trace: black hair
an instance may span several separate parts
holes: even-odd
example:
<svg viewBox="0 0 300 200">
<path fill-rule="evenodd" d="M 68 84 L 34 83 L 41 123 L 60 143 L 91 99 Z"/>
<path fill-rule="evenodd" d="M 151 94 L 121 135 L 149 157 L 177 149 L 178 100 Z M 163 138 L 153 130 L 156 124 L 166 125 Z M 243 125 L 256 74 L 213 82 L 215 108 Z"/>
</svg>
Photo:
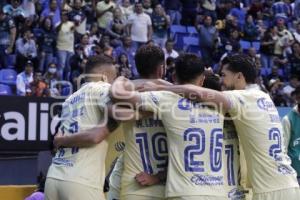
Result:
<svg viewBox="0 0 300 200">
<path fill-rule="evenodd" d="M 166 60 L 166 65 L 170 65 L 174 63 L 175 63 L 175 58 L 171 57 L 168 57 Z"/>
<path fill-rule="evenodd" d="M 225 57 L 222 62 L 222 67 L 224 67 L 224 65 L 227 65 L 227 69 L 232 72 L 236 73 L 241 72 L 243 75 L 245 79 L 246 83 L 251 84 L 256 82 L 256 66 L 253 60 L 247 55 L 238 53 L 239 54 L 235 54 Z"/>
<path fill-rule="evenodd" d="M 204 64 L 202 60 L 195 54 L 189 53 L 185 53 L 176 58 L 175 64 L 176 76 L 178 80 L 181 84 L 191 82 L 189 81 L 193 80 L 203 73 L 205 68 L 204 69 Z"/>
<path fill-rule="evenodd" d="M 221 87 L 220 78 L 218 75 L 214 74 L 209 74 L 205 76 L 205 81 L 204 79 L 203 87 L 219 91 L 221 91 Z"/>
<path fill-rule="evenodd" d="M 112 57 L 102 54 L 99 54 L 101 55 L 93 56 L 89 57 L 87 62 L 86 65 L 86 69 L 85 67 L 86 73 L 91 73 L 93 69 L 102 65 L 107 64 L 114 64 L 114 61 Z"/>
<path fill-rule="evenodd" d="M 138 49 L 135 56 L 135 61 L 138 72 L 142 77 L 148 77 L 153 74 L 160 65 L 164 64 L 164 54 L 163 50 L 159 47 L 155 46 L 144 45 Z"/>
</svg>

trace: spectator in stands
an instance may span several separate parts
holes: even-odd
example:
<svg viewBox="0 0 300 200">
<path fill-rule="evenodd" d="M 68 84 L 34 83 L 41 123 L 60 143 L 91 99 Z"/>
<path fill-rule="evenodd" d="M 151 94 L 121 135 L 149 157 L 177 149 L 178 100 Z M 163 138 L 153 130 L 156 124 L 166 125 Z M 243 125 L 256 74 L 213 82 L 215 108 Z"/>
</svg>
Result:
<svg viewBox="0 0 300 200">
<path fill-rule="evenodd" d="M 58 5 L 57 0 L 50 0 L 49 6 L 45 7 L 41 14 L 40 21 L 41 22 L 43 21 L 45 17 L 50 17 L 52 19 L 52 23 L 54 27 L 54 28 L 58 26 L 61 22 L 61 20 L 60 9 Z"/>
<path fill-rule="evenodd" d="M 203 11 L 203 14 L 207 16 L 210 16 L 211 17 L 213 22 L 215 22 L 217 18 L 217 15 L 215 11 L 216 11 L 216 0 L 203 0 L 200 2 L 202 2 L 201 6 Z"/>
<path fill-rule="evenodd" d="M 109 34 L 112 46 L 115 47 L 120 46 L 122 43 L 121 39 L 125 36 L 126 32 L 125 27 L 126 27 L 126 23 L 122 15 L 122 13 L 120 9 L 118 8 L 116 8 L 113 13 L 113 17 L 112 21 L 110 21 L 108 26 L 107 27 L 106 32 Z"/>
<path fill-rule="evenodd" d="M 290 74 L 298 75 L 299 80 L 300 78 L 300 43 L 295 42 L 292 46 L 292 54 L 290 54 L 289 58 L 290 70 Z"/>
<path fill-rule="evenodd" d="M 181 20 L 181 15 L 180 10 L 182 5 L 180 0 L 165 0 L 164 2 L 164 6 L 168 15 L 170 16 L 170 23 L 175 25 L 179 25 Z"/>
<path fill-rule="evenodd" d="M 132 44 L 132 40 L 130 36 L 124 36 L 122 40 L 122 46 L 116 48 L 113 52 L 113 57 L 117 60 L 120 56 L 122 54 L 126 54 L 126 55 L 128 59 L 129 64 L 131 67 L 132 76 L 134 77 L 138 77 L 138 73 L 135 65 L 135 61 L 134 58 L 136 49 Z"/>
<path fill-rule="evenodd" d="M 24 17 L 27 18 L 33 16 L 37 15 L 36 14 L 36 6 L 34 1 L 30 0 L 23 0 L 22 7 L 24 11 Z"/>
<path fill-rule="evenodd" d="M 260 54 L 257 54 L 256 49 L 254 47 L 250 47 L 252 48 L 249 48 L 247 53 L 248 53 L 249 56 L 256 65 L 257 70 L 260 71 L 261 65 L 260 58 Z"/>
<path fill-rule="evenodd" d="M 170 17 L 167 15 L 166 14 L 161 4 L 156 4 L 155 7 L 154 11 L 151 16 L 152 21 L 153 33 L 153 38 L 154 42 L 162 48 L 167 40 L 168 32 L 167 33 L 170 23 Z"/>
<path fill-rule="evenodd" d="M 84 56 L 83 52 L 83 48 L 81 44 L 77 44 L 76 46 L 75 44 L 75 53 L 70 59 L 70 64 L 72 73 L 71 74 L 71 80 L 73 84 L 73 87 L 76 87 L 77 83 L 77 78 L 82 74 L 85 72 L 85 65 L 87 61 L 87 60 Z"/>
<path fill-rule="evenodd" d="M 57 49 L 59 65 L 58 71 L 58 75 L 61 80 L 63 77 L 66 79 L 68 75 L 70 69 L 69 68 L 69 60 L 72 55 L 73 55 L 74 51 L 74 29 L 75 27 L 73 22 L 68 19 L 68 16 L 66 11 L 62 11 L 62 21 L 58 27 L 57 28 L 58 35 L 57 38 Z M 64 73 L 65 71 L 65 75 L 64 77 Z"/>
<path fill-rule="evenodd" d="M 177 58 L 179 55 L 177 51 L 175 50 L 174 49 L 174 44 L 173 40 L 169 39 L 168 39 L 165 44 L 165 48 L 163 48 L 164 53 L 165 55 L 165 59 L 169 58 L 167 57 Z"/>
<path fill-rule="evenodd" d="M 123 17 L 124 15 L 125 20 L 127 20 L 130 15 L 133 14 L 133 7 L 130 2 L 130 0 L 122 0 L 122 5 L 120 7 Z"/>
<path fill-rule="evenodd" d="M 264 12 L 264 8 L 269 6 L 262 4 L 265 3 L 260 0 L 253 0 L 247 13 L 247 14 L 252 15 L 254 19 L 257 19 L 261 12 L 262 13 Z M 266 1 L 265 2 L 266 4 Z"/>
<path fill-rule="evenodd" d="M 106 30 L 106 26 L 107 28 L 109 22 L 113 19 L 113 11 L 116 7 L 116 5 L 113 1 L 109 0 L 105 0 L 97 3 L 97 7 L 96 9 L 98 25 L 102 33 Z"/>
<path fill-rule="evenodd" d="M 89 44 L 98 44 L 100 42 L 100 38 L 101 36 L 98 30 L 98 26 L 97 23 L 93 23 L 90 29 L 89 34 L 90 38 L 89 36 Z"/>
<path fill-rule="evenodd" d="M 37 46 L 35 42 L 35 39 L 30 29 L 28 29 L 23 33 L 22 37 L 19 37 L 16 42 L 17 63 L 17 71 L 20 72 L 23 70 L 24 64 L 27 60 L 31 60 L 33 63 L 34 68 L 37 69 L 38 63 L 37 50 Z"/>
<path fill-rule="evenodd" d="M 128 61 L 127 55 L 125 54 L 121 54 L 118 59 L 118 65 L 119 75 L 122 76 L 123 76 L 129 79 L 132 78 L 131 66 L 130 65 Z"/>
<path fill-rule="evenodd" d="M 232 31 L 237 30 L 239 33 L 240 29 L 238 25 L 238 22 L 236 18 L 237 17 L 235 17 L 231 15 L 227 15 L 225 21 L 225 29 L 221 32 L 223 33 L 223 37 L 230 37 L 230 36 L 232 32 Z"/>
<path fill-rule="evenodd" d="M 44 72 L 48 69 L 45 68 L 49 65 L 49 63 L 53 61 L 54 56 L 56 49 L 56 38 L 57 38 L 56 34 L 53 30 L 53 27 L 51 18 L 47 17 L 46 17 L 42 23 L 42 33 L 38 41 L 40 42 L 38 42 L 40 49 L 39 48 L 40 55 L 39 70 L 43 72 Z"/>
<path fill-rule="evenodd" d="M 197 25 L 196 28 L 199 34 L 198 36 L 199 38 L 199 45 L 201 53 L 202 58 L 203 60 L 207 66 L 211 66 L 213 64 L 213 60 L 212 60 L 215 49 L 216 39 L 217 41 L 218 36 L 218 32 L 216 28 L 212 24 L 212 18 L 209 16 L 205 16 L 204 19 L 204 24 L 202 25 Z"/>
<path fill-rule="evenodd" d="M 16 34 L 16 27 L 14 22 L 13 19 L 12 19 L 3 12 L 3 9 L 1 5 L 0 8 L 0 68 L 3 68 L 8 66 L 8 55 L 12 53 L 13 52 L 13 48 L 15 44 Z"/>
<path fill-rule="evenodd" d="M 280 19 L 277 22 L 278 35 L 278 39 L 276 43 L 275 44 L 275 49 L 274 51 L 275 55 L 279 57 L 279 58 L 286 57 L 287 57 L 287 54 L 291 53 L 291 46 L 294 40 L 294 39 L 291 33 L 286 29 L 284 20 Z"/>
<path fill-rule="evenodd" d="M 253 17 L 251 15 L 247 15 L 245 24 L 244 25 L 243 30 L 244 36 L 244 40 L 250 41 L 251 42 L 257 40 L 257 38 L 259 34 L 258 30 L 255 24 L 254 25 Z"/>
<path fill-rule="evenodd" d="M 12 18 L 13 18 L 15 22 L 17 25 L 17 27 L 19 23 L 24 22 L 25 14 L 25 12 L 20 3 L 21 3 L 20 0 L 12 0 L 11 3 L 12 4 L 7 4 L 3 9 L 6 13 L 8 15 Z"/>
<path fill-rule="evenodd" d="M 94 54 L 93 50 L 93 46 L 94 48 L 95 44 L 90 44 L 89 41 L 89 34 L 85 33 L 87 34 L 82 35 L 80 39 L 80 45 L 83 49 L 83 54 L 84 58 L 88 58 L 88 57 L 93 55 Z"/>
<path fill-rule="evenodd" d="M 279 75 L 279 70 L 277 66 L 273 66 L 271 70 L 270 74 L 267 75 L 266 84 L 264 85 L 268 85 L 270 83 L 268 83 L 271 79 L 275 79 L 275 80 L 279 79 L 281 82 L 285 79 L 284 78 L 280 73 Z"/>
<path fill-rule="evenodd" d="M 173 79 L 173 75 L 175 67 L 175 58 L 171 57 L 168 57 L 166 60 L 166 71 L 165 80 L 167 80 L 167 81 L 172 83 L 174 82 Z"/>
<path fill-rule="evenodd" d="M 284 83 L 282 82 L 278 79 L 271 79 L 269 82 L 269 89 L 270 93 L 269 93 L 272 98 L 274 102 L 275 106 L 287 106 L 287 103 L 285 97 L 283 93 L 283 89 Z"/>
<path fill-rule="evenodd" d="M 274 18 L 275 16 L 275 19 L 282 18 L 283 18 L 287 21 L 289 17 L 290 17 L 292 13 L 291 6 L 289 4 L 289 0 L 276 0 L 276 1 L 272 6 L 272 14 Z"/>
<path fill-rule="evenodd" d="M 296 75 L 292 75 L 289 79 L 289 83 L 283 88 L 283 92 L 287 97 L 291 97 L 291 93 L 299 86 L 300 86 L 300 82 L 298 76 Z"/>
<path fill-rule="evenodd" d="M 144 44 L 148 41 L 152 39 L 152 24 L 150 16 L 144 13 L 143 8 L 141 3 L 135 3 L 135 12 L 131 15 L 129 16 L 128 23 L 127 31 L 129 36 L 130 34 L 133 42 L 133 45 L 137 48 Z"/>
<path fill-rule="evenodd" d="M 31 96 L 42 97 L 46 97 L 50 95 L 47 83 L 43 80 L 43 76 L 41 71 L 35 71 L 33 77 L 33 82 L 30 83 Z"/>
<path fill-rule="evenodd" d="M 44 74 L 44 80 L 48 86 L 50 91 L 50 96 L 55 96 L 59 95 L 59 92 L 56 87 L 57 84 L 56 83 L 60 80 L 57 74 L 58 70 L 57 65 L 54 63 L 50 63 L 48 67 L 48 71 Z"/>
<path fill-rule="evenodd" d="M 87 15 L 88 15 L 87 10 L 84 10 L 84 8 L 82 4 L 83 2 L 83 0 L 74 0 L 73 3 L 73 8 L 69 15 L 70 20 L 74 22 L 75 26 L 75 34 L 79 36 L 76 37 L 78 38 L 84 34 L 86 33 Z"/>
<path fill-rule="evenodd" d="M 17 95 L 22 96 L 26 96 L 26 95 L 31 93 L 31 89 L 30 85 L 33 81 L 33 64 L 30 60 L 26 63 L 24 71 L 18 74 L 17 77 L 16 83 Z"/>
<path fill-rule="evenodd" d="M 144 13 L 148 14 L 150 17 L 153 12 L 153 10 L 151 6 L 152 6 L 152 4 L 151 0 L 142 0 L 142 5 Z"/>
<path fill-rule="evenodd" d="M 300 42 L 300 21 L 297 23 L 296 30 L 293 34 L 293 35 L 295 39 L 295 42 L 296 40 L 299 44 Z M 300 7 L 299 8 L 300 10 Z M 300 20 L 300 17 L 299 18 Z"/>
<path fill-rule="evenodd" d="M 195 25 L 195 21 L 196 19 L 199 6 L 199 2 L 196 0 L 181 0 L 182 4 L 182 8 L 181 12 L 182 18 L 182 22 L 181 20 L 182 25 L 190 26 L 194 26 Z"/>
<path fill-rule="evenodd" d="M 271 68 L 273 67 L 273 63 L 274 47 L 276 42 L 278 38 L 277 33 L 277 28 L 275 27 L 270 27 L 264 34 L 264 35 L 261 41 L 260 51 L 261 55 L 261 61 L 262 67 L 267 68 Z"/>
<path fill-rule="evenodd" d="M 235 1 L 233 7 L 230 11 L 229 14 L 233 16 L 238 20 L 238 24 L 241 29 L 243 27 L 245 23 L 246 11 L 242 8 L 240 3 L 239 1 Z"/>
</svg>

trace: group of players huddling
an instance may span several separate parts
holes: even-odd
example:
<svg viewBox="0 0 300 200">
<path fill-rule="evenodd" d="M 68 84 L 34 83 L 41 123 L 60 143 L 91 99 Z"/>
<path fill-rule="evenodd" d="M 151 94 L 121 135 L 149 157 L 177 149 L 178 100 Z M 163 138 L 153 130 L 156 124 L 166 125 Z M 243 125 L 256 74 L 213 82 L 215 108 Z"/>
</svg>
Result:
<svg viewBox="0 0 300 200">
<path fill-rule="evenodd" d="M 59 147 L 48 172 L 45 190 L 46 200 L 106 200 L 103 190 L 105 175 L 105 159 L 109 143 L 104 139 L 122 123 L 126 146 L 125 150 L 115 166 L 110 179 L 110 190 L 107 196 L 108 200 L 160 200 L 164 199 L 179 200 L 215 200 L 228 199 L 237 200 L 246 198 L 244 189 L 240 184 L 240 151 L 243 150 L 246 161 L 247 175 L 253 194 L 252 200 L 300 200 L 300 191 L 295 172 L 284 147 L 282 128 L 277 110 L 268 94 L 262 92 L 256 84 L 256 68 L 251 59 L 242 54 L 228 56 L 222 62 L 222 82 L 227 91 L 216 91 L 219 87 L 205 76 L 205 68 L 201 59 L 193 54 L 182 54 L 176 59 L 174 77 L 176 85 L 160 80 L 164 73 L 165 60 L 163 51 L 158 47 L 144 45 L 136 51 L 135 61 L 141 79 L 132 81 L 120 76 L 116 79 L 117 73 L 112 58 L 104 55 L 89 58 L 86 68 L 86 74 L 101 74 L 101 76 L 89 76 L 86 84 L 68 98 L 63 104 L 61 125 L 54 142 Z"/>
</svg>

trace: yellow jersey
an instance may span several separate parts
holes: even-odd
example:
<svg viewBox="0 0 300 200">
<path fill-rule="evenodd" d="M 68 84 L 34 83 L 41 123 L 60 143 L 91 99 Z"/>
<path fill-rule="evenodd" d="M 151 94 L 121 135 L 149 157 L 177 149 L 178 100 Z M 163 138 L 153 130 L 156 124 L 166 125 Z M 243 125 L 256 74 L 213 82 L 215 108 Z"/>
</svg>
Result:
<svg viewBox="0 0 300 200">
<path fill-rule="evenodd" d="M 229 112 L 233 120 L 245 154 L 249 181 L 253 188 L 253 193 L 259 193 L 275 191 L 299 186 L 297 182 L 295 170 L 291 166 L 291 162 L 283 147 L 283 133 L 279 115 L 277 110 L 269 95 L 259 90 L 258 85 L 251 85 L 245 90 L 236 90 L 223 92 L 228 98 L 231 104 Z"/>
<path fill-rule="evenodd" d="M 223 115 L 201 103 L 192 103 L 191 101 L 171 92 L 161 91 L 156 92 L 149 92 L 141 93 L 142 109 L 146 111 L 151 111 L 157 114 L 162 121 L 166 130 L 167 134 L 169 154 L 168 171 L 166 186 L 166 197 L 197 196 L 212 196 L 227 197 L 227 192 L 224 186 L 224 178 L 222 158 L 223 134 Z"/>
<path fill-rule="evenodd" d="M 86 148 L 80 148 L 76 147 L 70 148 L 60 148 L 56 154 L 49 169 L 47 177 L 65 181 L 75 182 L 81 184 L 102 190 L 105 178 L 105 161 L 108 145 L 105 140 L 100 143 Z M 67 98 L 62 107 L 62 120 L 60 128 L 62 133 L 68 135 L 75 134 L 81 131 L 89 129 L 103 122 L 104 124 L 107 119 L 106 105 L 110 100 L 108 95 L 110 84 L 102 82 L 98 82 L 96 83 L 88 83 L 68 98 Z"/>
</svg>

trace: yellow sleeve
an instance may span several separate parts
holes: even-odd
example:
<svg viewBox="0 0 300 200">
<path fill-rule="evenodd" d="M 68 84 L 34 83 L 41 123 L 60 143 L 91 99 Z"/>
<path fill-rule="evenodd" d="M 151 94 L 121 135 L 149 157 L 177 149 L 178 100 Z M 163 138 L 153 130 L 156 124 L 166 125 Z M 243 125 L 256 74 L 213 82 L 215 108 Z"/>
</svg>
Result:
<svg viewBox="0 0 300 200">
<path fill-rule="evenodd" d="M 238 93 L 238 91 L 224 91 L 223 94 L 225 94 L 228 99 L 230 103 L 230 107 L 228 111 L 231 116 L 232 117 L 236 116 L 236 115 L 241 113 L 241 109 L 244 104 L 244 102 L 241 97 L 241 94 Z"/>
<path fill-rule="evenodd" d="M 141 104 L 143 112 L 144 111 L 148 111 L 156 113 L 159 113 L 161 110 L 162 102 L 165 102 L 166 100 L 165 96 L 164 95 L 165 92 L 161 91 L 155 91 L 150 92 L 144 92 L 140 94 L 141 100 Z"/>
</svg>

